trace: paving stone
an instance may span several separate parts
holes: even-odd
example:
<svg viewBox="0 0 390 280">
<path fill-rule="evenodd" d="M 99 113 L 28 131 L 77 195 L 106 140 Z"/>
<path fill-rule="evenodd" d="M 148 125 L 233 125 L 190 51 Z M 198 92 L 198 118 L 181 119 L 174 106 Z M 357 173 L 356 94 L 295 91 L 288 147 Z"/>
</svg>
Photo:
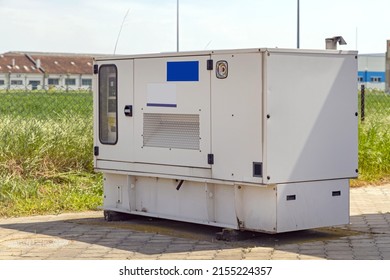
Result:
<svg viewBox="0 0 390 280">
<path fill-rule="evenodd" d="M 385 253 L 390 252 L 390 246 L 385 246 L 383 247 L 378 247 L 378 251 L 382 253 Z"/>
<path fill-rule="evenodd" d="M 187 252 L 183 252 L 179 253 L 166 253 L 161 256 L 162 257 L 168 257 L 166 258 L 172 257 L 176 257 L 174 258 L 179 257 L 184 258 L 188 256 L 189 253 Z"/>
<path fill-rule="evenodd" d="M 299 259 L 303 260 L 320 259 L 348 260 L 352 259 L 373 260 L 390 260 L 390 212 L 390 185 L 385 186 L 356 188 L 351 188 L 351 221 L 349 225 L 337 227 L 338 229 L 353 230 L 362 233 L 323 241 L 284 244 L 248 247 L 247 245 L 240 247 L 240 243 L 212 242 L 203 240 L 199 241 L 166 235 L 142 232 L 107 226 L 103 223 L 97 225 L 77 223 L 78 220 L 97 218 L 101 221 L 103 216 L 101 211 L 97 212 L 69 213 L 58 215 L 39 216 L 5 219 L 0 219 L 0 260 L 8 260 L 19 259 L 23 260 L 42 259 L 85 259 L 90 260 L 97 259 L 165 260 L 198 259 L 202 260 L 223 259 L 267 260 L 272 259 Z M 25 245 L 17 248 L 19 240 L 39 240 L 37 239 L 66 240 L 68 244 L 54 248 Z"/>
<path fill-rule="evenodd" d="M 382 257 L 380 256 L 356 256 L 355 255 L 354 260 L 382 260 Z"/>
<path fill-rule="evenodd" d="M 105 259 L 126 259 L 133 256 L 133 254 L 131 253 L 123 253 L 111 252 L 106 254 L 102 257 Z"/>
<path fill-rule="evenodd" d="M 271 258 L 271 256 L 269 255 L 252 255 L 254 256 L 250 255 L 252 256 L 247 256 L 243 259 L 248 260 L 270 260 Z"/>
<path fill-rule="evenodd" d="M 34 259 L 39 258 L 37 259 L 41 258 L 44 259 L 44 258 L 49 256 L 51 254 L 47 253 L 39 253 L 36 252 L 30 253 L 31 252 L 23 254 L 20 256 L 26 258 L 30 258 L 30 257 Z"/>
<path fill-rule="evenodd" d="M 385 260 L 390 260 L 390 252 L 385 252 L 387 253 L 381 253 L 382 258 Z"/>
<path fill-rule="evenodd" d="M 193 250 L 193 246 L 169 246 L 165 251 L 165 253 L 174 253 L 185 252 L 192 251 Z"/>
<path fill-rule="evenodd" d="M 248 249 L 250 253 L 251 252 L 271 252 L 275 250 L 275 248 L 271 247 L 253 247 Z M 283 250 L 282 248 L 281 250 Z"/>
<path fill-rule="evenodd" d="M 327 244 L 323 247 L 328 250 L 330 249 L 331 250 L 342 250 L 350 248 L 352 246 L 348 243 L 350 242 L 344 242 L 346 243 L 332 244 Z"/>
<path fill-rule="evenodd" d="M 314 256 L 300 255 L 299 258 L 301 260 L 322 260 L 327 259 L 323 256 Z"/>
<path fill-rule="evenodd" d="M 191 253 L 190 251 L 187 258 L 197 257 L 206 256 L 211 256 L 213 259 L 214 257 L 215 256 L 217 252 L 215 251 L 192 251 Z"/>
<path fill-rule="evenodd" d="M 224 250 L 217 252 L 215 255 L 215 259 L 219 260 L 223 259 L 230 260 L 241 260 L 243 257 L 243 252 L 240 250 Z"/>
<path fill-rule="evenodd" d="M 327 259 L 330 260 L 353 260 L 354 258 L 353 254 L 347 254 L 345 255 L 327 255 Z"/>
<path fill-rule="evenodd" d="M 300 249 L 299 254 L 310 255 L 321 255 L 325 254 L 325 250 L 321 249 L 312 249 L 310 250 L 301 250 Z"/>
<path fill-rule="evenodd" d="M 289 258 L 296 259 L 298 258 L 299 254 L 293 253 L 283 252 L 285 253 L 277 252 L 279 253 L 275 253 L 271 254 L 271 258 L 274 259 L 285 259 Z"/>
<path fill-rule="evenodd" d="M 203 255 L 201 256 L 195 256 L 189 255 L 191 256 L 187 256 L 186 260 L 214 260 L 214 256 Z"/>
</svg>

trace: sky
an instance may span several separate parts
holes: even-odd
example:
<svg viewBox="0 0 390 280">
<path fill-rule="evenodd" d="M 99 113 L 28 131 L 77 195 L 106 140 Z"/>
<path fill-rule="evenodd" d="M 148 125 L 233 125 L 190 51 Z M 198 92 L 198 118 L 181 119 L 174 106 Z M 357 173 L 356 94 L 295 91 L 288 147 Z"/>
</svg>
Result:
<svg viewBox="0 0 390 280">
<path fill-rule="evenodd" d="M 134 54 L 168 52 L 177 51 L 177 0 L 0 0 L 0 53 L 11 51 L 31 51 L 99 54 L 113 54 L 116 46 L 116 54 Z M 284 48 L 297 48 L 297 0 L 179 0 L 179 50 L 183 51 L 273 47 Z M 357 50 L 361 53 L 386 53 L 386 40 L 390 38 L 390 0 L 300 0 L 300 49 L 325 49 L 325 38 L 342 35 L 348 45 L 338 47 L 344 50 Z"/>
</svg>

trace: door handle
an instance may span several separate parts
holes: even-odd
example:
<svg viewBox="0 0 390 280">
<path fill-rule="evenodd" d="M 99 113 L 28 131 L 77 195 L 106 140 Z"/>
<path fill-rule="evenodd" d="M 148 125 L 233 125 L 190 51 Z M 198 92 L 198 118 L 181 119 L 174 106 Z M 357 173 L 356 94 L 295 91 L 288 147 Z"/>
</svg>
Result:
<svg viewBox="0 0 390 280">
<path fill-rule="evenodd" d="M 133 115 L 133 110 L 132 105 L 125 105 L 124 110 L 124 112 L 125 116 L 130 117 L 134 116 Z"/>
</svg>

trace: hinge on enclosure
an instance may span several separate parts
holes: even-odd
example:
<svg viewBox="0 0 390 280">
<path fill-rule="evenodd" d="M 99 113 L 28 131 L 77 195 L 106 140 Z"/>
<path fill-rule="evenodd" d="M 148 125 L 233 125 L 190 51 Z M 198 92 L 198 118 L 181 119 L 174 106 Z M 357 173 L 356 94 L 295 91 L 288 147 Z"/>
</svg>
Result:
<svg viewBox="0 0 390 280">
<path fill-rule="evenodd" d="M 97 64 L 94 64 L 93 68 L 93 72 L 94 74 L 98 74 L 99 70 L 99 68 Z"/>
<path fill-rule="evenodd" d="M 94 156 L 98 156 L 99 154 L 99 148 L 100 147 L 96 146 L 94 148 Z"/>
<path fill-rule="evenodd" d="M 210 165 L 214 164 L 214 154 L 208 154 L 207 159 L 208 157 L 208 164 L 210 164 Z"/>
<path fill-rule="evenodd" d="M 214 60 L 211 59 L 207 60 L 207 70 L 213 70 L 213 61 Z"/>
</svg>

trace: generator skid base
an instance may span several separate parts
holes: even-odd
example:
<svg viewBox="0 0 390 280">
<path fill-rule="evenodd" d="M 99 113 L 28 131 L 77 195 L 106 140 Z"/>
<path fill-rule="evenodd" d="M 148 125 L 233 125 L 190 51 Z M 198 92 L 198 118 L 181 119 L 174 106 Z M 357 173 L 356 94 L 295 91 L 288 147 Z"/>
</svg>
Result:
<svg viewBox="0 0 390 280">
<path fill-rule="evenodd" d="M 123 212 L 107 210 L 104 210 L 103 212 L 104 220 L 108 222 L 115 221 L 123 221 L 131 219 L 131 215 L 128 214 Z"/>
<path fill-rule="evenodd" d="M 108 220 L 117 218 L 110 211 L 216 226 L 229 229 L 277 233 L 344 224 L 349 223 L 349 179 L 358 176 L 358 144 L 357 51 L 284 49 L 259 48 L 255 49 L 206 51 L 99 57 L 94 61 L 94 168 L 104 175 L 104 208 Z"/>
<path fill-rule="evenodd" d="M 195 223 L 225 228 L 276 233 L 345 224 L 349 223 L 349 187 L 348 180 L 336 180 L 262 186 L 232 185 L 190 181 L 185 179 L 178 191 L 177 187 L 181 180 L 133 176 L 105 173 L 104 178 L 104 211 L 112 211 Z"/>
</svg>

